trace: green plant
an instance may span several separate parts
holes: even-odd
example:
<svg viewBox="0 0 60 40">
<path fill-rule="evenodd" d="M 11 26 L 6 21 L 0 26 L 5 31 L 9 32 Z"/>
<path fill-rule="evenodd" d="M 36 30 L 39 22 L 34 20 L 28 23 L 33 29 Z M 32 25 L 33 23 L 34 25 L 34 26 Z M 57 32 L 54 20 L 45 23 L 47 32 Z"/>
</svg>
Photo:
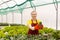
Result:
<svg viewBox="0 0 60 40">
<path fill-rule="evenodd" d="M 6 37 L 6 36 L 2 30 L 0 30 L 0 38 L 2 38 Z"/>
<path fill-rule="evenodd" d="M 4 28 L 0 30 L 0 38 L 4 38 L 6 40 L 10 40 L 10 36 L 11 37 L 15 40 L 16 39 L 22 40 L 23 37 L 23 40 L 28 39 L 27 35 L 28 37 L 27 33 L 28 31 L 28 27 L 24 25 L 19 25 L 21 26 L 12 26 L 8 27 L 10 26 L 5 26 Z M 36 40 L 41 40 L 39 39 L 43 40 L 45 38 L 48 39 L 45 37 L 44 36 L 44 34 L 47 34 L 48 36 L 49 37 L 51 34 L 54 39 L 60 38 L 60 30 L 57 30 L 57 31 L 53 29 L 45 27 L 43 29 L 39 30 L 39 34 L 37 38 L 35 36 L 32 36 L 29 38 L 34 39 L 36 38 Z"/>
</svg>

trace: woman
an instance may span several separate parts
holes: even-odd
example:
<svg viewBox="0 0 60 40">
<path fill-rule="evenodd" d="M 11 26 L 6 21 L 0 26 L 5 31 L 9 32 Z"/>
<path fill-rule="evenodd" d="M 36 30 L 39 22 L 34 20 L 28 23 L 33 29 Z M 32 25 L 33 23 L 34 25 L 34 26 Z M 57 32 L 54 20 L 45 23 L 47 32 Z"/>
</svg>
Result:
<svg viewBox="0 0 60 40">
<path fill-rule="evenodd" d="M 42 29 L 43 27 L 42 22 L 41 21 L 37 19 L 37 15 L 36 11 L 32 11 L 31 14 L 32 19 L 30 20 L 28 20 L 27 24 L 29 28 L 28 35 L 39 35 L 39 29 Z"/>
</svg>

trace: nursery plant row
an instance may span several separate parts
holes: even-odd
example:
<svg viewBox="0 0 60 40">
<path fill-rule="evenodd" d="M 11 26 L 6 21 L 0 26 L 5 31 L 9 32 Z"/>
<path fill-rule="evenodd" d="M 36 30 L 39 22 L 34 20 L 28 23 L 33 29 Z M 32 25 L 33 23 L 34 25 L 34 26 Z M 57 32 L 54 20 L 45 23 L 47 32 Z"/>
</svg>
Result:
<svg viewBox="0 0 60 40">
<path fill-rule="evenodd" d="M 39 30 L 39 35 L 34 36 L 36 35 L 30 35 L 30 37 L 28 37 L 27 33 L 29 28 L 27 26 L 23 25 L 18 25 L 20 26 L 6 26 L 0 29 L 0 40 L 29 40 L 27 39 L 34 40 L 59 40 L 60 38 L 60 30 L 55 30 L 51 28 L 44 27 L 43 29 Z"/>
</svg>

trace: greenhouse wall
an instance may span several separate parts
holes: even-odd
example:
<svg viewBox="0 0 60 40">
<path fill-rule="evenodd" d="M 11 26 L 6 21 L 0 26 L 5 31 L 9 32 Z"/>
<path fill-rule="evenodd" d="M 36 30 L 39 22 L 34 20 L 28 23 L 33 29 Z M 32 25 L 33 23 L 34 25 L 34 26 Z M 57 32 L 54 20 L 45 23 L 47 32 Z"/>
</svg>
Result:
<svg viewBox="0 0 60 40">
<path fill-rule="evenodd" d="M 47 5 L 36 7 L 37 14 L 37 18 L 41 20 L 42 20 L 42 22 L 44 26 L 44 27 L 48 27 L 51 28 L 56 29 L 56 10 L 54 4 L 49 4 L 51 5 Z M 21 13 L 14 12 L 10 12 L 7 14 L 7 18 L 6 19 L 6 15 L 0 15 L 0 23 L 7 23 L 5 22 L 9 23 L 12 23 L 21 24 Z M 26 24 L 25 25 L 27 24 L 27 20 L 31 19 L 31 12 L 34 10 L 31 8 L 26 8 L 28 9 L 24 9 L 22 13 L 23 14 L 22 17 L 22 24 Z M 36 0 L 32 2 L 36 5 L 38 5 L 48 3 L 54 2 L 52 1 L 54 0 L 48 0 L 50 1 L 44 0 L 39 1 L 41 0 L 36 1 Z M 58 29 L 60 29 L 60 2 L 58 5 Z M 25 7 L 29 7 L 30 6 L 29 2 L 27 2 L 27 6 Z M 19 2 L 15 0 L 17 3 L 18 5 L 20 1 Z M 10 7 L 13 2 L 12 3 L 8 5 L 9 6 L 10 5 Z M 14 6 L 16 4 L 15 2 Z M 60 1 L 60 0 L 56 0 L 59 1 Z M 3 4 L 3 6 L 4 6 L 4 5 Z M 0 8 L 1 8 L 1 7 L 0 6 Z"/>
</svg>

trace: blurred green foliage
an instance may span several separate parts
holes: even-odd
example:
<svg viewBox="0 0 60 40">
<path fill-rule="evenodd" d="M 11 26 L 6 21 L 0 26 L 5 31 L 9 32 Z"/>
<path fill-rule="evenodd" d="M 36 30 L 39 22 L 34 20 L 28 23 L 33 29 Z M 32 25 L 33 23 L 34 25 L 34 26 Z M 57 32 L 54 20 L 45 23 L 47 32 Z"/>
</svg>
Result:
<svg viewBox="0 0 60 40">
<path fill-rule="evenodd" d="M 6 39 L 10 39 L 10 37 L 12 37 L 17 39 L 18 37 L 18 39 L 21 38 L 19 39 L 26 38 L 27 38 L 27 33 L 29 28 L 28 27 L 24 25 L 19 25 L 21 26 L 12 26 L 8 27 L 10 26 L 6 26 L 2 29 L 0 29 L 0 40 L 2 38 Z M 40 34 L 42 38 L 43 35 L 44 37 L 44 34 L 48 34 L 47 35 L 48 36 L 52 35 L 51 36 L 56 39 L 60 38 L 60 30 L 55 30 L 51 28 L 44 27 L 43 29 L 39 30 L 39 34 L 40 32 L 39 36 Z M 40 36 L 38 37 L 39 38 L 40 38 Z M 32 36 L 31 38 L 33 38 Z M 14 40 L 15 40 L 15 39 L 14 38 Z M 45 35 L 45 36 L 46 36 L 46 35 Z"/>
</svg>

